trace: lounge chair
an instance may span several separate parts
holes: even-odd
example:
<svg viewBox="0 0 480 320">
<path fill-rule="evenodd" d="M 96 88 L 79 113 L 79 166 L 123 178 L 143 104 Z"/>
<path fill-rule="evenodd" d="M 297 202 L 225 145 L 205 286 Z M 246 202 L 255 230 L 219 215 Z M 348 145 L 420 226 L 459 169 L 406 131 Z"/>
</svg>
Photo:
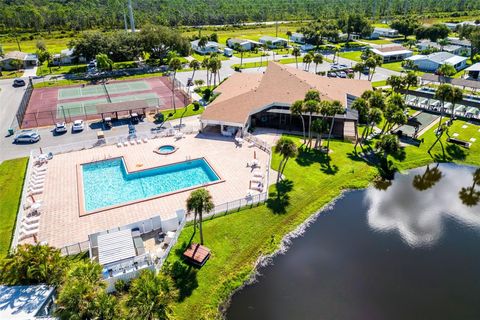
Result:
<svg viewBox="0 0 480 320">
<path fill-rule="evenodd" d="M 35 195 L 42 194 L 43 192 L 43 188 L 40 189 L 28 190 L 28 194 L 29 196 L 31 195 Z"/>
<path fill-rule="evenodd" d="M 46 176 L 46 172 L 42 172 L 38 173 L 33 173 L 31 176 L 31 178 L 35 178 L 35 179 L 39 178 L 44 177 Z"/>
<path fill-rule="evenodd" d="M 46 171 L 48 167 L 46 166 L 42 166 L 40 167 L 35 167 L 33 168 L 33 172 L 39 173 L 42 172 Z"/>
<path fill-rule="evenodd" d="M 30 225 L 31 224 L 38 222 L 40 220 L 40 216 L 38 214 L 37 216 L 33 216 L 25 217 L 23 218 L 23 222 L 21 223 L 25 223 Z"/>
<path fill-rule="evenodd" d="M 261 184 L 257 185 L 259 186 L 254 186 L 250 188 L 253 190 L 257 190 L 255 191 L 263 192 L 263 185 Z"/>
<path fill-rule="evenodd" d="M 30 224 L 27 224 L 23 222 L 21 225 L 21 230 L 28 231 L 33 230 L 37 230 L 38 232 L 39 224 L 38 222 Z"/>
<path fill-rule="evenodd" d="M 148 137 L 144 137 L 143 140 L 144 143 L 148 143 Z"/>
<path fill-rule="evenodd" d="M 118 142 L 117 144 L 117 148 L 118 146 L 119 148 L 123 146 L 124 145 L 120 142 Z"/>
<path fill-rule="evenodd" d="M 259 177 L 263 178 L 264 176 L 264 174 L 259 170 L 254 170 L 253 172 L 253 176 L 255 177 Z"/>
<path fill-rule="evenodd" d="M 43 187 L 44 183 L 45 182 L 37 182 L 35 183 L 31 182 L 30 181 L 29 188 L 34 189 L 38 189 Z"/>
<path fill-rule="evenodd" d="M 175 137 L 176 140 L 182 139 L 184 137 L 183 132 L 177 131 L 179 132 L 176 132 L 174 137 Z"/>
<path fill-rule="evenodd" d="M 32 201 L 29 196 L 29 198 L 26 199 L 23 206 L 24 210 L 26 210 L 30 208 L 34 203 L 38 203 L 42 204 L 43 202 L 42 200 L 36 201 Z"/>
<path fill-rule="evenodd" d="M 135 145 L 135 141 L 132 139 L 129 140 L 130 145 Z"/>
<path fill-rule="evenodd" d="M 127 147 L 128 146 L 128 142 L 127 141 L 123 141 L 123 146 Z"/>
<path fill-rule="evenodd" d="M 33 181 L 33 183 L 44 182 L 46 178 L 46 177 L 44 174 L 43 176 L 37 177 L 31 177 L 29 181 L 30 181 L 31 184 Z"/>
<path fill-rule="evenodd" d="M 141 144 L 142 142 L 140 138 L 137 138 L 136 141 L 137 144 Z"/>
<path fill-rule="evenodd" d="M 27 230 L 21 230 L 21 231 L 20 235 L 19 240 L 23 240 L 28 238 L 32 236 L 37 234 L 38 232 L 38 230 L 31 230 L 25 231 Z"/>
</svg>

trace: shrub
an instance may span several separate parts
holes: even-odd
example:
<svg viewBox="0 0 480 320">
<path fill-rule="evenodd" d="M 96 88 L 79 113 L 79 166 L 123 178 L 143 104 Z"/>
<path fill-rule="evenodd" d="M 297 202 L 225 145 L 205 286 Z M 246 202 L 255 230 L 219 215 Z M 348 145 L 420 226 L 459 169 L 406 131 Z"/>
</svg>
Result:
<svg viewBox="0 0 480 320">
<path fill-rule="evenodd" d="M 119 293 L 123 293 L 128 291 L 129 287 L 129 283 L 122 279 L 120 279 L 115 282 L 115 290 Z"/>
<path fill-rule="evenodd" d="M 201 105 L 200 104 L 198 101 L 195 101 L 191 104 L 193 104 L 193 110 L 195 111 L 199 110 Z"/>
</svg>

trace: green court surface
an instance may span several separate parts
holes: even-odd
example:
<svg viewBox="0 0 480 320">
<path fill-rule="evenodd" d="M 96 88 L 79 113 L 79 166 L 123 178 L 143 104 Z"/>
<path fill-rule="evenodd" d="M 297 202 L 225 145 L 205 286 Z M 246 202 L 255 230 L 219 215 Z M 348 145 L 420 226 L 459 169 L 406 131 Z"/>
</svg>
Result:
<svg viewBox="0 0 480 320">
<path fill-rule="evenodd" d="M 92 85 L 81 87 L 58 89 L 58 100 L 69 99 L 73 99 L 85 97 L 90 97 L 104 95 L 109 94 L 113 94 L 129 92 L 142 91 L 151 89 L 150 85 L 144 81 L 134 81 L 130 82 L 124 82 L 108 84 Z"/>
<path fill-rule="evenodd" d="M 107 97 L 99 99 L 82 101 L 65 103 L 61 104 L 57 104 L 57 118 L 83 116 L 97 114 L 96 104 L 101 104 L 108 103 Z M 111 102 L 123 102 L 137 100 L 146 100 L 150 108 L 159 105 L 163 102 L 156 93 L 146 93 L 144 94 L 132 95 L 116 97 L 112 97 Z"/>
<path fill-rule="evenodd" d="M 421 112 L 414 117 L 415 118 L 416 118 L 420 124 L 418 132 L 420 132 L 429 125 L 437 119 L 440 117 L 438 115 L 425 112 Z M 405 135 L 412 136 L 415 132 L 415 127 L 407 124 L 402 126 L 397 130 L 401 130 Z"/>
</svg>

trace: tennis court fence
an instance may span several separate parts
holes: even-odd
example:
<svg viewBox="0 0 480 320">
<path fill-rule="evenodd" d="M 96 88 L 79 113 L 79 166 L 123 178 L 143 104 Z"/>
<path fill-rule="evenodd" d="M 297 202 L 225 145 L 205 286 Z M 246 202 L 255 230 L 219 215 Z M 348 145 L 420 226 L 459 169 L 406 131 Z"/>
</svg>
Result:
<svg viewBox="0 0 480 320">
<path fill-rule="evenodd" d="M 33 90 L 33 86 L 31 80 L 29 80 L 27 86 L 27 87 L 23 96 L 16 114 L 16 118 L 17 122 L 16 126 L 21 127 L 25 116 L 26 112 Z"/>
</svg>

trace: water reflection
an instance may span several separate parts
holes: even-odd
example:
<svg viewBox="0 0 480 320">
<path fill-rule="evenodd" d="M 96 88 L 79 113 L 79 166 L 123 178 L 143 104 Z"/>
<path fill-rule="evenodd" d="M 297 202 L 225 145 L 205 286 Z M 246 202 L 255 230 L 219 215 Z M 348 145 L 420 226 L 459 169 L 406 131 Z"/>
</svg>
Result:
<svg viewBox="0 0 480 320">
<path fill-rule="evenodd" d="M 478 168 L 473 174 L 473 183 L 471 186 L 467 187 L 463 187 L 459 192 L 459 197 L 464 205 L 466 205 L 470 207 L 478 204 L 480 200 L 480 191 L 476 191 L 476 185 L 480 184 L 480 168 Z"/>
<path fill-rule="evenodd" d="M 372 187 L 367 190 L 365 200 L 368 206 L 368 222 L 371 228 L 381 231 L 390 231 L 397 230 L 403 239 L 410 245 L 416 247 L 434 245 L 441 236 L 444 218 L 451 217 L 462 223 L 472 226 L 480 227 L 480 209 L 478 205 L 480 193 L 475 189 L 479 181 L 480 171 L 476 174 L 472 168 L 464 167 L 460 168 L 449 165 L 442 165 L 431 168 L 412 170 L 408 175 L 397 175 L 394 184 L 383 191 Z M 472 173 L 474 178 L 473 186 L 465 187 L 466 181 L 472 181 Z"/>
</svg>

